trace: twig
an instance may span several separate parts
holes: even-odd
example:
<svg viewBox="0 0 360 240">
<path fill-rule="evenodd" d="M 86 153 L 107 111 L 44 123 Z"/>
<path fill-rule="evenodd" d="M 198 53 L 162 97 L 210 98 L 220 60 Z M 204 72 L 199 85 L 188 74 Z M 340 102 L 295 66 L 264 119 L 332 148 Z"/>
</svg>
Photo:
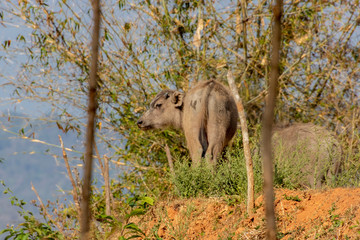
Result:
<svg viewBox="0 0 360 240">
<path fill-rule="evenodd" d="M 39 195 L 37 191 L 31 181 L 31 188 L 32 190 L 36 195 L 40 204 L 40 206 L 44 214 L 44 216 L 46 216 L 59 230 L 64 236 L 64 230 L 62 226 L 57 223 L 47 211 L 45 206 L 42 201 L 42 200 Z"/>
<path fill-rule="evenodd" d="M 247 41 L 247 28 L 246 24 L 247 14 L 247 4 L 245 0 L 242 0 L 241 3 L 242 13 L 243 35 L 243 42 L 244 56 L 245 66 L 247 66 L 247 56 L 248 52 Z"/>
<path fill-rule="evenodd" d="M 121 166 L 131 167 L 143 170 L 156 169 L 155 167 L 150 167 L 142 166 L 136 163 L 131 163 L 131 165 L 126 164 L 126 163 L 113 160 L 110 161 L 113 162 L 113 163 L 118 165 Z"/>
<path fill-rule="evenodd" d="M 172 157 L 170 151 L 170 150 L 167 144 L 165 144 L 165 150 L 169 165 L 170 171 L 173 175 L 174 171 L 174 170 Z"/>
<path fill-rule="evenodd" d="M 66 167 L 68 175 L 72 185 L 73 189 L 72 194 L 77 213 L 78 213 L 78 217 L 80 217 L 80 206 L 79 199 L 78 195 L 77 190 L 78 189 L 71 172 L 70 166 L 68 162 L 68 160 L 67 153 L 66 153 L 62 139 L 60 135 L 58 135 L 61 147 L 62 148 L 63 158 L 65 162 Z"/>
<path fill-rule="evenodd" d="M 96 142 L 94 142 L 94 147 L 96 154 L 96 158 L 97 156 L 98 160 L 101 170 L 102 176 L 105 178 L 104 176 L 105 174 L 104 170 L 105 172 L 106 170 L 104 168 L 99 152 L 97 146 Z"/>
<path fill-rule="evenodd" d="M 105 154 L 104 157 L 104 173 L 103 175 L 105 183 L 105 194 L 106 206 L 106 210 L 105 214 L 109 216 L 111 213 L 111 205 L 110 194 L 111 192 L 109 178 L 109 160 L 107 156 Z M 99 161 L 101 162 L 100 158 Z"/>
<path fill-rule="evenodd" d="M 22 135 L 9 130 L 3 126 L 1 126 L 0 129 L 4 131 L 5 132 L 15 135 L 21 138 L 21 139 L 25 139 L 35 143 L 39 143 L 53 147 L 60 148 L 62 147 L 55 144 L 48 143 L 44 141 L 37 139 L 25 136 Z M 67 152 L 68 151 L 77 153 L 81 153 L 82 152 L 78 151 L 68 148 L 65 148 Z"/>
<path fill-rule="evenodd" d="M 78 170 L 75 166 L 72 171 L 74 173 L 76 182 L 76 185 L 79 186 L 78 191 L 80 192 L 78 192 L 79 194 L 77 195 L 82 196 L 82 188 L 80 187 L 82 184 L 80 177 L 80 175 Z"/>
<path fill-rule="evenodd" d="M 138 172 L 138 173 L 141 179 L 143 184 L 144 184 L 145 187 L 152 196 L 155 197 L 155 195 L 151 189 L 149 187 L 145 181 L 143 177 L 143 175 L 141 171 Z"/>
</svg>

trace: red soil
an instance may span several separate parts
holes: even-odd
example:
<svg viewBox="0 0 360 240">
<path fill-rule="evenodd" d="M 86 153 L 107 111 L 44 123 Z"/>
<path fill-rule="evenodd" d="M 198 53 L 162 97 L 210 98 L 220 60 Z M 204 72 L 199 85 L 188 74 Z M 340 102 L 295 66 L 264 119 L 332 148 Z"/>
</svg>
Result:
<svg viewBox="0 0 360 240">
<path fill-rule="evenodd" d="M 215 198 L 178 199 L 173 201 L 159 202 L 150 210 L 146 216 L 140 219 L 137 224 L 145 232 L 147 236 L 153 239 L 157 236 L 163 239 L 258 239 L 264 239 L 265 227 L 265 221 L 262 195 L 256 199 L 255 212 L 249 216 L 245 212 L 245 204 L 230 204 L 223 199 Z M 280 189 L 275 190 L 275 201 L 278 232 L 280 239 L 360 239 L 360 188 L 339 188 L 328 190 L 309 190 L 305 191 Z"/>
</svg>

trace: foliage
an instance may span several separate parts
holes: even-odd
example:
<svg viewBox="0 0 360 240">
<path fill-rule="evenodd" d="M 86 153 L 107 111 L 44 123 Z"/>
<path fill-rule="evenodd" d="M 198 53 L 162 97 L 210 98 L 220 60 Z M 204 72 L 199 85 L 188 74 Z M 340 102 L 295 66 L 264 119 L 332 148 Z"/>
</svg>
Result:
<svg viewBox="0 0 360 240">
<path fill-rule="evenodd" d="M 117 232 L 119 236 L 118 239 L 120 240 L 135 239 L 133 238 L 145 237 L 144 232 L 134 223 L 130 221 L 135 217 L 143 215 L 147 212 L 148 208 L 154 204 L 154 200 L 152 198 L 145 196 L 135 196 L 127 199 L 126 204 L 128 209 L 123 216 L 119 219 L 113 216 L 109 216 L 105 214 L 102 214 L 97 217 L 99 220 L 109 225 L 111 229 L 106 235 L 108 237 Z"/>
<path fill-rule="evenodd" d="M 229 68 L 233 70 L 247 114 L 251 134 L 258 139 L 257 128 L 261 118 L 269 77 L 269 71 L 272 1 L 153 1 L 136 0 L 132 1 L 107 1 L 102 4 L 102 21 L 101 56 L 99 70 L 100 83 L 98 121 L 96 125 L 98 146 L 103 147 L 110 161 L 119 164 L 121 191 L 134 193 L 145 192 L 155 197 L 167 192 L 171 185 L 165 177 L 168 170 L 165 151 L 165 144 L 171 146 L 171 153 L 181 159 L 188 159 L 182 134 L 174 130 L 143 132 L 138 129 L 136 122 L 157 91 L 166 87 L 188 90 L 192 84 L 203 79 L 216 78 L 223 81 Z M 360 129 L 359 104 L 360 80 L 359 52 L 360 46 L 358 26 L 360 22 L 359 1 L 331 1 L 289 1 L 284 6 L 282 53 L 279 100 L 276 112 L 276 122 L 314 122 L 334 130 L 344 144 L 344 166 L 341 184 L 359 185 L 359 175 Z M 44 102 L 52 107 L 51 116 L 44 119 L 66 133 L 72 131 L 83 137 L 89 72 L 90 52 L 89 45 L 91 22 L 91 6 L 89 1 L 20 1 L 1 1 L 0 6 L 1 23 L 7 26 L 20 26 L 26 29 L 14 37 L 8 35 L 2 45 L 1 64 L 7 65 L 22 56 L 27 56 L 15 73 L 7 71 L 1 72 L 0 77 L 5 80 L 1 85 L 13 90 L 12 99 L 14 103 L 24 101 Z M 185 196 L 223 194 L 246 194 L 245 165 L 240 145 L 227 154 L 228 161 L 220 164 L 214 178 L 210 169 L 203 165 L 198 169 L 189 168 L 187 160 L 177 162 L 176 176 L 172 180 L 179 194 Z M 254 156 L 256 187 L 261 188 L 261 166 L 259 158 Z M 291 177 L 290 173 L 286 172 L 280 178 Z"/>
<path fill-rule="evenodd" d="M 242 199 L 246 198 L 247 187 L 246 168 L 245 160 L 243 152 L 240 146 L 241 142 L 240 135 L 234 140 L 234 146 L 229 149 L 228 150 L 224 160 L 219 163 L 215 171 L 212 165 L 209 165 L 206 161 L 202 161 L 201 165 L 195 168 L 189 165 L 189 161 L 186 159 L 176 161 L 174 173 L 172 174 L 170 179 L 175 188 L 175 193 L 184 197 L 211 196 L 240 195 Z M 254 165 L 255 191 L 258 192 L 261 190 L 262 182 L 261 162 L 259 156 L 253 156 Z"/>
<path fill-rule="evenodd" d="M 359 153 L 350 155 L 349 157 L 354 160 L 349 161 L 345 161 L 345 165 L 342 170 L 337 179 L 337 183 L 336 184 L 337 186 L 346 187 L 360 187 L 360 161 L 356 161 L 356 159 L 359 160 L 360 158 L 360 151 Z"/>
<path fill-rule="evenodd" d="M 229 67 L 233 69 L 251 129 L 260 123 L 269 70 L 269 45 L 271 33 L 271 1 L 236 2 L 230 1 L 215 2 L 147 1 L 120 1 L 104 3 L 102 8 L 103 32 L 101 42 L 99 110 L 97 127 L 98 141 L 108 147 L 112 159 L 123 166 L 124 179 L 144 179 L 139 182 L 135 180 L 133 187 L 138 191 L 152 190 L 156 196 L 161 192 L 166 160 L 164 146 L 168 143 L 174 155 L 187 156 L 182 135 L 178 132 L 141 132 L 136 125 L 136 121 L 156 92 L 165 87 L 187 90 L 193 82 L 213 77 L 224 80 Z M 359 74 L 358 55 L 359 44 L 357 27 L 359 23 L 358 1 L 327 1 L 323 2 L 300 1 L 285 3 L 284 8 L 282 55 L 280 89 L 276 122 L 311 121 L 330 127 L 338 133 L 346 148 L 353 153 L 358 153 L 359 139 L 352 134 L 359 134 Z M 6 53 L 2 61 L 10 60 L 15 49 L 29 57 L 15 77 L 3 75 L 7 81 L 6 86 L 12 86 L 14 91 L 13 100 L 31 99 L 35 101 L 47 102 L 58 116 L 54 120 L 57 126 L 65 132 L 74 131 L 81 135 L 83 131 L 90 53 L 88 41 L 90 37 L 91 6 L 89 2 L 80 1 L 71 3 L 65 0 L 54 3 L 47 1 L 28 2 L 24 0 L 16 3 L 4 2 L 1 6 L 1 16 L 5 24 L 21 23 L 29 29 L 25 32 L 21 32 L 14 40 L 9 37 L 3 45 Z"/>
<path fill-rule="evenodd" d="M 213 173 L 212 166 L 208 164 L 204 161 L 202 161 L 199 167 L 194 168 L 190 166 L 188 160 L 178 161 L 175 165 L 175 169 L 174 174 L 172 174 L 171 179 L 175 187 L 176 193 L 184 197 L 194 197 L 203 195 L 204 196 L 211 196 L 216 192 L 217 188 L 215 181 L 213 181 Z"/>
<path fill-rule="evenodd" d="M 284 197 L 284 199 L 289 200 L 296 201 L 297 202 L 301 202 L 301 200 L 297 195 L 295 196 L 289 196 L 285 194 L 283 195 Z"/>
<path fill-rule="evenodd" d="M 12 226 L 8 228 L 1 231 L 0 230 L 0 235 L 5 235 L 5 239 L 44 239 L 42 238 L 51 239 L 63 239 L 62 235 L 58 232 L 54 231 L 51 226 L 47 225 L 49 224 L 42 223 L 35 219 L 31 212 L 24 212 L 20 215 L 24 218 L 23 222 L 16 227 Z"/>
<path fill-rule="evenodd" d="M 45 210 L 34 202 L 34 205 L 40 209 L 40 213 L 44 218 L 43 222 L 36 219 L 32 212 L 25 210 L 26 201 L 20 200 L 12 194 L 11 190 L 5 186 L 4 181 L 1 182 L 5 189 L 3 194 L 11 194 L 11 204 L 20 208 L 19 215 L 23 218 L 22 223 L 15 227 L 10 225 L 5 229 L 0 231 L 0 235 L 4 235 L 5 239 L 77 239 L 79 227 L 78 224 L 78 218 L 76 210 L 73 205 L 66 206 L 62 203 L 57 202 L 52 204 L 53 210 L 51 215 L 46 211 L 51 208 L 51 205 L 47 205 Z M 104 198 L 104 194 L 93 194 L 91 199 L 92 205 L 92 213 L 94 217 L 99 224 L 98 228 L 93 229 L 93 234 L 100 239 L 110 236 L 115 233 L 123 240 L 136 238 L 145 236 L 141 229 L 131 220 L 145 214 L 154 203 L 154 199 L 150 197 L 135 195 L 131 197 L 127 197 L 124 201 L 117 201 L 112 205 L 118 207 L 113 209 L 113 214 L 109 216 L 105 214 Z M 100 229 L 107 230 L 105 232 L 96 230 Z M 118 197 L 115 193 L 113 197 Z"/>
<path fill-rule="evenodd" d="M 170 175 L 170 181 L 174 186 L 176 194 L 183 197 L 214 196 L 235 195 L 239 195 L 242 199 L 246 199 L 247 185 L 246 168 L 244 155 L 242 147 L 242 138 L 238 135 L 235 139 L 232 147 L 228 148 L 223 160 L 220 161 L 215 171 L 204 160 L 198 168 L 192 168 L 187 158 L 179 159 L 176 160 L 174 173 Z M 292 158 L 285 161 L 279 161 L 283 156 L 277 156 L 274 160 L 274 183 L 275 187 L 291 189 L 296 189 L 307 188 L 309 183 L 308 174 L 309 161 L 313 161 L 303 152 L 297 151 Z M 336 178 L 326 179 L 322 186 L 323 187 L 359 186 L 360 182 L 360 164 L 357 162 L 353 162 L 351 168 L 345 168 L 351 170 L 341 172 Z M 259 154 L 258 144 L 256 139 L 251 139 L 253 147 L 254 174 L 255 184 L 255 193 L 261 192 L 263 182 L 262 175 L 262 163 Z M 359 156 L 350 156 L 355 160 Z M 323 167 L 327 169 L 328 165 Z"/>
<path fill-rule="evenodd" d="M 44 223 L 37 220 L 34 216 L 32 212 L 25 210 L 24 206 L 26 205 L 26 202 L 17 198 L 17 197 L 13 195 L 11 190 L 7 187 L 2 180 L 1 183 L 5 189 L 3 194 L 11 194 L 10 199 L 12 205 L 21 208 L 18 212 L 21 217 L 23 218 L 23 222 L 16 227 L 12 226 L 7 227 L 7 228 L 0 231 L 0 235 L 3 235 L 4 239 L 45 239 L 43 238 L 50 239 L 64 239 L 64 236 L 60 232 L 56 230 L 56 226 L 49 221 Z"/>
</svg>

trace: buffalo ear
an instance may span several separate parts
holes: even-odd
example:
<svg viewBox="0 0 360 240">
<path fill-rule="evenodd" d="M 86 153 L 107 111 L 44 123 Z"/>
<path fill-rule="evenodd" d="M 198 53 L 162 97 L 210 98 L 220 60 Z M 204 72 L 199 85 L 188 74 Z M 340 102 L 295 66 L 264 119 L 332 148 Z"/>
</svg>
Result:
<svg viewBox="0 0 360 240">
<path fill-rule="evenodd" d="M 176 91 L 172 94 L 171 101 L 175 106 L 176 107 L 181 107 L 183 104 L 183 96 L 184 94 L 178 91 Z"/>
</svg>

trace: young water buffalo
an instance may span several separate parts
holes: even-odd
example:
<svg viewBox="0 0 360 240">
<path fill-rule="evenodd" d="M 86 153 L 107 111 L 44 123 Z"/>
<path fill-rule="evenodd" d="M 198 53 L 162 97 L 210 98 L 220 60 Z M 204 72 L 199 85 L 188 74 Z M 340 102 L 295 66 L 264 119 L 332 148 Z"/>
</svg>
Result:
<svg viewBox="0 0 360 240">
<path fill-rule="evenodd" d="M 233 137 L 237 129 L 238 113 L 236 105 L 231 93 L 220 83 L 214 80 L 200 82 L 185 94 L 178 91 L 170 90 L 164 90 L 158 93 L 150 105 L 150 109 L 137 121 L 138 127 L 144 130 L 171 127 L 184 130 L 188 149 L 194 166 L 198 165 L 203 157 L 209 162 L 215 166 L 218 157 L 224 148 Z"/>
<path fill-rule="evenodd" d="M 284 177 L 283 181 L 292 184 L 294 187 L 299 186 L 305 186 L 313 188 L 319 188 L 325 183 L 329 183 L 338 173 L 340 169 L 341 149 L 339 142 L 335 138 L 332 132 L 329 131 L 322 127 L 309 123 L 298 123 L 296 124 L 282 128 L 275 128 L 272 139 L 274 143 L 275 163 L 277 167 L 277 177 Z"/>
</svg>

